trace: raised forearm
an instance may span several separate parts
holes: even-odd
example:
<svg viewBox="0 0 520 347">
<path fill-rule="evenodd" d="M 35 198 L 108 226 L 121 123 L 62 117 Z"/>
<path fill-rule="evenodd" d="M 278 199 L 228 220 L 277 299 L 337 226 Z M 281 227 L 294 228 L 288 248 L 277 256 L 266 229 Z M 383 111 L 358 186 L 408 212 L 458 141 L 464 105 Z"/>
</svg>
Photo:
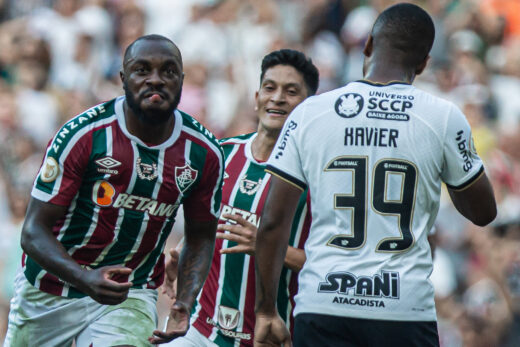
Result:
<svg viewBox="0 0 520 347">
<path fill-rule="evenodd" d="M 286 255 L 292 222 L 301 191 L 298 189 L 275 176 L 272 176 L 271 185 L 265 203 L 257 236 L 255 253 L 256 281 L 256 310 L 257 314 L 273 314 L 276 310 L 276 302 L 279 279 Z M 292 256 L 290 261 L 293 261 Z"/>
<path fill-rule="evenodd" d="M 263 225 L 260 226 L 257 237 L 255 262 L 256 274 L 256 313 L 270 314 L 276 312 L 276 302 L 279 279 L 287 248 L 288 236 L 284 237 L 282 228 L 275 226 Z"/>
</svg>

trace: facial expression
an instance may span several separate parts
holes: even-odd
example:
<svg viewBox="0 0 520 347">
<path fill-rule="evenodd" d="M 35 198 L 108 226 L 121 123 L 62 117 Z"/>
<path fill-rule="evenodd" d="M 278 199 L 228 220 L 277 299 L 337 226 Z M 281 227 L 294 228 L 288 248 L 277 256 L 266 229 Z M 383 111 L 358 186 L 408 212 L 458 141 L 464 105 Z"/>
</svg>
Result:
<svg viewBox="0 0 520 347">
<path fill-rule="evenodd" d="M 183 77 L 181 56 L 177 48 L 168 41 L 148 40 L 141 40 L 134 44 L 128 57 L 125 61 L 121 77 L 126 97 L 127 104 L 134 114 L 144 122 L 155 124 L 159 124 L 167 120 L 179 103 L 181 94 Z"/>
<path fill-rule="evenodd" d="M 285 121 L 294 108 L 308 96 L 308 92 L 302 74 L 293 67 L 288 65 L 275 65 L 267 70 L 261 83 L 259 91 L 257 91 L 255 97 L 256 105 L 259 121 L 259 129 L 263 128 L 269 131 L 280 131 Z"/>
</svg>

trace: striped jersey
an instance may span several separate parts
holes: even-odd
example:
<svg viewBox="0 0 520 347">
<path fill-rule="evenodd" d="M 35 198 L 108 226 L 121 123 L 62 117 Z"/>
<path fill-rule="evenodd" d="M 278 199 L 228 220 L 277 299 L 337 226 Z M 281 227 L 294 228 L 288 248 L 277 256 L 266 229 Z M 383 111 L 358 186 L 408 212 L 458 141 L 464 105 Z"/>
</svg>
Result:
<svg viewBox="0 0 520 347">
<path fill-rule="evenodd" d="M 44 160 L 32 190 L 33 198 L 54 204 L 68 207 L 66 215 L 53 226 L 53 233 L 74 260 L 84 267 L 97 268 L 109 265 L 122 265 L 133 269 L 132 274 L 114 279 L 120 281 L 132 281 L 135 288 L 158 288 L 164 279 L 164 261 L 163 248 L 174 223 L 178 206 L 183 203 L 185 217 L 203 221 L 219 218 L 223 172 L 223 151 L 213 135 L 192 117 L 178 110 L 174 110 L 175 124 L 170 138 L 161 144 L 152 146 L 146 144 L 127 130 L 123 110 L 124 96 L 113 100 L 100 104 L 73 118 L 60 128 L 48 146 Z M 69 297 L 82 297 L 86 295 L 43 269 L 29 256 L 24 256 L 24 272 L 29 282 L 37 288 L 50 294 Z"/>
<path fill-rule="evenodd" d="M 255 301 L 255 273 L 253 257 L 246 254 L 220 254 L 221 249 L 233 247 L 237 243 L 227 240 L 217 239 L 210 271 L 197 302 L 192 319 L 192 326 L 209 339 L 220 346 L 252 346 L 255 321 L 254 305 Z M 270 181 L 270 174 L 266 173 L 264 163 L 256 161 L 252 154 L 251 145 L 257 133 L 252 133 L 220 141 L 226 158 L 221 212 L 240 215 L 258 228 Z M 292 299 L 297 290 L 297 274 L 284 267 L 280 280 L 278 300 L 278 309 L 282 318 L 291 326 L 293 304 Z M 293 224 L 289 245 L 302 250 L 310 225 L 310 214 L 308 214 L 307 195 L 302 194 Z M 226 223 L 222 216 L 218 223 Z"/>
<path fill-rule="evenodd" d="M 482 162 L 474 149 L 470 127 L 463 113 L 453 104 L 420 90 L 409 84 L 397 82 L 384 85 L 358 80 L 336 90 L 309 98 L 295 108 L 287 120 L 267 164 L 269 171 L 310 192 L 312 208 L 312 225 L 305 247 L 306 261 L 299 275 L 299 291 L 296 297 L 295 315 L 302 313 L 311 313 L 372 319 L 402 321 L 436 321 L 433 285 L 429 278 L 432 271 L 432 259 L 427 237 L 437 216 L 442 181 L 453 189 L 463 189 L 480 177 L 484 170 Z"/>
</svg>

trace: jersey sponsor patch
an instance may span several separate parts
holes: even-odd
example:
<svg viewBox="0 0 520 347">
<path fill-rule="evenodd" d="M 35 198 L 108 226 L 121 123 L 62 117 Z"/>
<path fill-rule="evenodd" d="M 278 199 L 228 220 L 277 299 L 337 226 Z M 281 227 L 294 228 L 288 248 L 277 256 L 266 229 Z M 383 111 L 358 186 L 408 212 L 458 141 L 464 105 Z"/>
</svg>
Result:
<svg viewBox="0 0 520 347">
<path fill-rule="evenodd" d="M 250 195 L 254 195 L 258 190 L 262 183 L 262 179 L 260 178 L 256 181 L 251 180 L 247 179 L 247 175 L 243 175 L 245 176 L 240 180 L 240 191 L 244 194 Z"/>
<path fill-rule="evenodd" d="M 196 179 L 198 174 L 198 170 L 193 169 L 187 164 L 182 167 L 175 167 L 175 178 L 176 184 L 179 190 L 183 193 L 191 186 Z"/>
<path fill-rule="evenodd" d="M 45 162 L 45 165 L 40 177 L 42 181 L 47 183 L 49 182 L 53 182 L 58 176 L 60 172 L 59 166 L 55 159 L 51 157 L 48 157 Z"/>
<path fill-rule="evenodd" d="M 99 165 L 98 166 L 97 171 L 101 173 L 110 174 L 119 174 L 118 170 L 114 170 L 114 168 L 120 166 L 121 164 L 122 163 L 109 156 L 107 156 L 96 160 L 95 163 Z"/>
<path fill-rule="evenodd" d="M 413 108 L 413 103 L 414 97 L 411 95 L 405 95 L 390 93 L 379 91 L 369 91 L 368 107 L 367 118 L 400 121 L 410 121 L 410 116 L 406 113 L 408 109 Z"/>
<path fill-rule="evenodd" d="M 240 316 L 240 311 L 236 309 L 220 305 L 219 304 L 218 313 L 218 322 L 219 326 L 225 329 L 231 330 L 236 328 L 238 324 Z"/>
<path fill-rule="evenodd" d="M 336 100 L 335 105 L 335 110 L 338 115 L 345 118 L 351 118 L 356 116 L 360 113 L 363 108 L 364 102 L 363 98 L 360 94 L 354 93 L 348 93 L 341 96 Z"/>
<path fill-rule="evenodd" d="M 376 297 L 391 299 L 399 299 L 400 278 L 398 272 L 388 271 L 381 271 L 381 274 L 376 274 L 372 276 L 357 276 L 349 272 L 340 272 L 332 272 L 327 274 L 324 282 L 320 282 L 318 288 L 318 292 L 323 293 L 336 293 L 346 295 L 352 295 L 358 297 L 367 297 L 372 298 Z"/>
<path fill-rule="evenodd" d="M 147 180 L 151 181 L 158 177 L 157 164 L 155 163 L 149 164 L 145 163 L 144 164 L 139 156 L 136 161 L 136 169 L 138 177 L 143 180 Z"/>
</svg>

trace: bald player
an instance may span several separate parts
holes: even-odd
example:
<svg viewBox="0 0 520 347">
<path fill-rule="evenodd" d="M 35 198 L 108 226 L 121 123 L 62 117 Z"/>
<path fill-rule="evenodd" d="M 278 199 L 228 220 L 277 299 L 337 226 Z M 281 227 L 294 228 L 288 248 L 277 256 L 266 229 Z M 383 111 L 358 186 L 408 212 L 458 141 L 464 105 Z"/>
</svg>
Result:
<svg viewBox="0 0 520 347">
<path fill-rule="evenodd" d="M 432 259 L 427 237 L 437 216 L 442 182 L 446 183 L 452 201 L 459 212 L 476 225 L 484 226 L 496 217 L 496 205 L 492 188 L 486 175 L 482 161 L 474 149 L 470 127 L 464 115 L 455 105 L 412 86 L 413 79 L 425 69 L 434 37 L 432 18 L 421 7 L 400 2 L 379 14 L 365 47 L 364 79 L 306 100 L 296 107 L 286 122 L 277 146 L 283 145 L 283 149 L 269 158 L 266 169 L 272 173 L 271 188 L 266 200 L 256 242 L 257 298 L 255 346 L 290 345 L 290 336 L 275 308 L 276 290 L 295 207 L 302 190 L 308 189 L 311 197 L 312 223 L 305 247 L 306 261 L 299 275 L 299 290 L 296 296 L 294 346 L 439 346 L 433 286 L 429 279 L 432 269 Z"/>
<path fill-rule="evenodd" d="M 213 135 L 189 115 L 177 110 L 182 91 L 183 69 L 181 53 L 173 41 L 158 35 L 149 35 L 138 39 L 126 49 L 121 76 L 125 95 L 93 107 L 73 118 L 60 128 L 49 144 L 40 170 L 35 180 L 22 233 L 23 267 L 16 280 L 16 294 L 11 303 L 8 331 L 4 346 L 70 346 L 74 340 L 78 347 L 99 346 L 146 346 L 169 341 L 186 333 L 191 309 L 208 272 L 213 251 L 221 198 L 223 174 L 223 153 Z M 157 290 L 164 278 L 164 245 L 172 228 L 178 208 L 182 203 L 184 208 L 185 224 L 185 245 L 179 261 L 179 294 L 171 310 L 166 331 L 156 331 L 157 319 L 156 308 Z"/>
</svg>

